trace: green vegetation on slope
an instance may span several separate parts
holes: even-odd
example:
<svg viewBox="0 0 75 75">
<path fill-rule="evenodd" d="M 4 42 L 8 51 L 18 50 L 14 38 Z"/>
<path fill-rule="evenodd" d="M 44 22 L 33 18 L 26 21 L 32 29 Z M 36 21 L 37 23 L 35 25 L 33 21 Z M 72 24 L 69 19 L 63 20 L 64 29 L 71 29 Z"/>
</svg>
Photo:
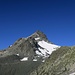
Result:
<svg viewBox="0 0 75 75">
<path fill-rule="evenodd" d="M 66 47 L 62 47 L 57 50 L 53 52 L 46 62 L 40 66 L 34 71 L 30 74 L 33 75 L 69 75 L 71 73 L 75 72 L 75 47 L 68 47 L 64 46 Z"/>
<path fill-rule="evenodd" d="M 41 62 L 39 61 L 35 62 L 31 61 L 28 61 L 24 62 L 18 62 L 10 63 L 0 64 L 0 75 L 28 75 L 34 70 L 38 67 Z"/>
</svg>

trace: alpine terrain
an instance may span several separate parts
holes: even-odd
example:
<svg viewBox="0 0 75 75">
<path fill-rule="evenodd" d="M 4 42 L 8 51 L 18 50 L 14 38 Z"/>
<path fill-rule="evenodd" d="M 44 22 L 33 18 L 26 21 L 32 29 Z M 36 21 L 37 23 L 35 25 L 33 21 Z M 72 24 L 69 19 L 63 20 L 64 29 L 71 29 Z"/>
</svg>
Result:
<svg viewBox="0 0 75 75">
<path fill-rule="evenodd" d="M 75 48 L 74 46 L 70 47 L 64 46 L 63 47 L 56 45 L 48 40 L 46 36 L 43 32 L 39 31 L 36 31 L 36 32 L 26 38 L 19 38 L 14 44 L 10 45 L 7 49 L 3 50 L 0 50 L 0 75 L 74 75 L 75 73 Z"/>
</svg>

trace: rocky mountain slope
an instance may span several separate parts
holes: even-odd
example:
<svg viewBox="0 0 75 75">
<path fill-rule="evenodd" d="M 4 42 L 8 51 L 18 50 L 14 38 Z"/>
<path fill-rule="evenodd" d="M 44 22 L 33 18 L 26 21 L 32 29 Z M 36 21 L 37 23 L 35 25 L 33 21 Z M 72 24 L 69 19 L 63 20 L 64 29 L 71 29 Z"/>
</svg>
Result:
<svg viewBox="0 0 75 75">
<path fill-rule="evenodd" d="M 38 68 L 38 66 L 39 66 L 45 62 L 52 52 L 53 51 L 57 50 L 57 49 L 61 47 L 59 46 L 54 44 L 49 41 L 44 33 L 40 31 L 36 31 L 36 32 L 29 36 L 30 37 L 25 38 L 21 38 L 17 40 L 14 44 L 9 46 L 7 49 L 0 51 L 0 75 L 30 75 L 30 73 L 34 71 L 34 70 Z"/>
<path fill-rule="evenodd" d="M 43 60 L 43 58 L 49 57 L 49 56 L 52 52 L 53 51 L 60 47 L 60 46 L 55 45 L 48 41 L 48 40 L 45 34 L 40 31 L 36 31 L 35 33 L 30 36 L 26 38 L 21 38 L 16 41 L 13 45 L 9 46 L 9 48 L 7 48 L 4 52 L 3 50 L 1 54 L 0 52 L 0 57 L 4 57 L 12 55 L 16 55 L 15 56 L 17 55 L 20 59 L 21 61 L 21 58 L 23 62 L 24 58 L 26 60 Z"/>
<path fill-rule="evenodd" d="M 63 46 L 65 47 L 62 47 L 57 50 L 53 52 L 52 53 L 48 59 L 47 59 L 45 63 L 41 65 L 34 71 L 29 75 L 75 75 L 75 47 L 73 46 L 74 47 L 69 47 Z"/>
<path fill-rule="evenodd" d="M 30 37 L 25 38 L 21 38 L 17 40 L 14 44 L 9 46 L 7 49 L 0 51 L 0 75 L 75 75 L 75 46 L 71 46 L 71 47 L 64 46 L 62 47 L 54 44 L 48 40 L 45 34 L 40 31 L 36 31 L 36 32 L 29 36 Z"/>
</svg>

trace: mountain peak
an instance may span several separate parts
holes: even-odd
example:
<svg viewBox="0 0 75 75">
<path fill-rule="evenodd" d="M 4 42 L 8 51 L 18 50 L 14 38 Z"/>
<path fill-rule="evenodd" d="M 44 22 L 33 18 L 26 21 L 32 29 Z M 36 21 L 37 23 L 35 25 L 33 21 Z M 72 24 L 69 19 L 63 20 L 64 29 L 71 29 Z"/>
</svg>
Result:
<svg viewBox="0 0 75 75">
<path fill-rule="evenodd" d="M 44 34 L 42 31 L 38 30 L 34 33 L 40 34 Z"/>
<path fill-rule="evenodd" d="M 40 57 L 41 55 L 42 59 L 44 57 L 48 57 L 51 53 L 51 52 L 55 50 L 54 48 L 57 48 L 58 46 L 53 44 L 50 42 L 49 41 L 44 33 L 38 30 L 39 31 L 37 31 L 30 36 L 29 36 L 26 38 L 21 38 L 14 43 L 13 45 L 6 49 L 6 51 L 2 54 L 2 58 L 3 57 L 10 55 L 17 55 L 21 57 L 22 58 L 27 59 L 28 57 L 28 60 L 33 60 L 33 58 L 36 58 L 37 60 L 38 56 Z"/>
<path fill-rule="evenodd" d="M 46 36 L 42 31 L 38 30 L 29 37 L 38 38 L 39 38 L 43 40 L 48 41 L 47 37 Z"/>
</svg>

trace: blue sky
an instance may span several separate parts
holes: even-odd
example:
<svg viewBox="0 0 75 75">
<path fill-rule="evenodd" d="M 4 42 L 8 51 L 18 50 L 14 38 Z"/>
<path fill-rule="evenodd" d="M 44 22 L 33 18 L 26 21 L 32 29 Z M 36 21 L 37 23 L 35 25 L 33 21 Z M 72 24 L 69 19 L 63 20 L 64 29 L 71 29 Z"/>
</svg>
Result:
<svg viewBox="0 0 75 75">
<path fill-rule="evenodd" d="M 63 46 L 66 45 L 66 46 L 70 46 L 75 45 L 75 0 L 0 0 L 0 49 L 2 49 L 6 48 L 10 45 L 14 43 L 15 41 L 21 37 L 26 37 L 30 35 L 36 31 L 37 30 L 39 30 L 43 32 L 47 35 L 48 39 L 56 44 Z"/>
</svg>

